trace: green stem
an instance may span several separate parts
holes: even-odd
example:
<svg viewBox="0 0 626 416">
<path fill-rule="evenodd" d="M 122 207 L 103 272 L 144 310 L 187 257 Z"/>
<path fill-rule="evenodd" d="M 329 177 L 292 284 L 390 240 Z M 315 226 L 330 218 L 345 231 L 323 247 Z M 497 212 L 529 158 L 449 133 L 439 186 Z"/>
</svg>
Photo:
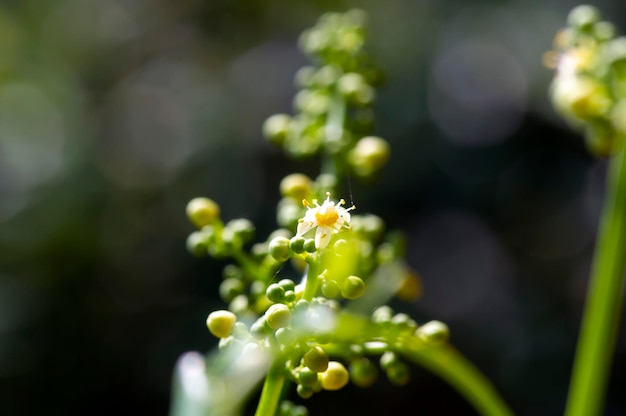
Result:
<svg viewBox="0 0 626 416">
<path fill-rule="evenodd" d="M 266 376 L 258 405 L 254 416 L 274 416 L 278 407 L 283 385 L 285 380 L 284 369 L 284 362 L 278 357 L 273 363 Z"/>
<path fill-rule="evenodd" d="M 601 414 L 620 315 L 626 262 L 626 159 L 623 146 L 610 162 L 606 197 L 601 219 L 594 260 L 575 358 L 566 411 L 567 416 L 592 416 Z"/>
<path fill-rule="evenodd" d="M 307 275 L 304 292 L 303 293 L 303 299 L 309 301 L 314 297 L 317 291 L 318 283 L 319 268 L 318 263 L 318 254 L 310 257 L 307 261 L 308 265 L 307 271 Z"/>
<path fill-rule="evenodd" d="M 423 366 L 445 381 L 459 392 L 483 416 L 513 416 L 512 412 L 498 394 L 492 385 L 473 365 L 450 346 L 434 347 L 427 347 L 420 341 L 413 338 L 408 342 L 396 346 L 397 352 L 419 365 Z"/>
</svg>

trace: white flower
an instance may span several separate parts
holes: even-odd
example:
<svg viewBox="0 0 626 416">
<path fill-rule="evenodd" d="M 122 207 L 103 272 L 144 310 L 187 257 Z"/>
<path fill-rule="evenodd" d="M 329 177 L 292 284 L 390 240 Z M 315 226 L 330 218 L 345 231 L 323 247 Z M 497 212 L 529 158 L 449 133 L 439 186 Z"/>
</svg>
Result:
<svg viewBox="0 0 626 416">
<path fill-rule="evenodd" d="M 330 193 L 327 193 L 327 198 L 320 207 L 317 200 L 313 200 L 313 207 L 304 199 L 303 203 L 308 209 L 303 218 L 299 219 L 299 223 L 297 229 L 297 235 L 301 236 L 316 227 L 315 244 L 318 250 L 325 248 L 328 244 L 333 233 L 337 233 L 343 228 L 349 228 L 350 216 L 350 211 L 356 208 L 353 206 L 347 209 L 342 207 L 346 201 L 342 199 L 335 204 L 330 199 Z"/>
</svg>

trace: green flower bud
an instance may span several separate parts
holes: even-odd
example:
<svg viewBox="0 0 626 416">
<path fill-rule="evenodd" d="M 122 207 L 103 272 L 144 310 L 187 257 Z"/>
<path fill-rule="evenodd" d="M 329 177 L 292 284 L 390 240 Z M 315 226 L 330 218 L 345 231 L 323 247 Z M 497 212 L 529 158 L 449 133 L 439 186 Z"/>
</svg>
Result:
<svg viewBox="0 0 626 416">
<path fill-rule="evenodd" d="M 233 336 L 229 336 L 224 338 L 220 338 L 220 339 L 218 343 L 218 347 L 220 350 L 224 350 L 237 343 L 237 341 Z"/>
<path fill-rule="evenodd" d="M 289 279 L 283 279 L 278 282 L 278 284 L 286 291 L 294 291 L 295 289 L 295 284 L 293 280 Z"/>
<path fill-rule="evenodd" d="M 283 345 L 292 345 L 295 341 L 295 335 L 291 329 L 287 327 L 283 327 L 278 329 L 275 331 L 275 337 L 277 341 L 278 342 Z"/>
<path fill-rule="evenodd" d="M 269 248 L 269 252 L 271 256 L 275 259 L 280 262 L 284 262 L 290 258 L 290 250 L 289 246 L 290 240 L 285 237 L 275 237 L 270 241 Z"/>
<path fill-rule="evenodd" d="M 276 114 L 269 117 L 264 123 L 262 128 L 264 137 L 277 147 L 282 147 L 287 139 L 289 135 L 292 120 L 290 116 L 286 114 Z"/>
<path fill-rule="evenodd" d="M 313 190 L 313 181 L 306 175 L 298 173 L 294 173 L 283 178 L 280 183 L 279 188 L 281 195 L 285 197 L 289 197 L 295 199 L 299 204 L 301 200 L 309 197 Z"/>
<path fill-rule="evenodd" d="M 410 371 L 408 365 L 400 361 L 396 361 L 386 369 L 387 376 L 392 384 L 399 386 L 405 385 L 409 382 L 410 378 Z"/>
<path fill-rule="evenodd" d="M 249 307 L 248 296 L 242 294 L 235 297 L 229 304 L 229 310 L 236 314 L 240 315 L 246 313 Z"/>
<path fill-rule="evenodd" d="M 328 390 L 337 390 L 343 387 L 348 383 L 349 379 L 349 374 L 346 368 L 340 363 L 336 361 L 332 361 L 328 363 L 328 367 L 321 375 L 320 379 L 320 383 L 323 389 Z"/>
<path fill-rule="evenodd" d="M 266 291 L 266 295 L 270 301 L 274 302 L 275 303 L 282 303 L 284 300 L 285 292 L 284 288 L 279 285 L 275 283 L 270 285 L 269 285 Z"/>
<path fill-rule="evenodd" d="M 234 264 L 228 264 L 223 268 L 222 273 L 224 279 L 232 278 L 233 279 L 242 279 L 243 277 L 243 273 L 242 269 L 238 266 Z"/>
<path fill-rule="evenodd" d="M 298 384 L 296 388 L 297 392 L 298 395 L 304 399 L 307 399 L 311 397 L 314 393 L 314 389 L 311 387 L 305 386 L 301 384 Z"/>
<path fill-rule="evenodd" d="M 277 223 L 283 227 L 294 229 L 296 228 L 298 220 L 302 217 L 302 212 L 303 208 L 300 201 L 296 202 L 293 198 L 285 197 L 279 201 L 277 209 Z"/>
<path fill-rule="evenodd" d="M 313 84 L 316 71 L 315 67 L 310 66 L 306 66 L 301 68 L 296 72 L 295 77 L 295 84 L 297 87 L 306 88 L 311 87 Z"/>
<path fill-rule="evenodd" d="M 356 276 L 348 276 L 344 281 L 341 286 L 341 294 L 344 298 L 352 300 L 360 297 L 364 294 L 365 290 L 365 284 L 362 279 Z"/>
<path fill-rule="evenodd" d="M 319 88 L 324 89 L 328 88 L 337 82 L 340 77 L 342 73 L 341 69 L 336 66 L 332 65 L 327 65 L 320 68 L 315 74 L 313 82 Z"/>
<path fill-rule="evenodd" d="M 308 387 L 313 387 L 318 381 L 318 373 L 314 371 L 307 367 L 303 367 L 298 373 L 297 379 L 299 384 Z"/>
<path fill-rule="evenodd" d="M 599 41 L 606 41 L 610 40 L 614 38 L 616 33 L 615 26 L 609 22 L 603 21 L 599 21 L 601 22 L 596 22 L 593 26 L 593 36 Z"/>
<path fill-rule="evenodd" d="M 294 290 L 288 290 L 286 291 L 285 292 L 284 299 L 286 303 L 290 303 L 295 301 L 296 299 L 296 294 Z"/>
<path fill-rule="evenodd" d="M 386 371 L 399 360 L 397 354 L 392 351 L 386 351 L 380 358 L 379 362 L 382 369 Z"/>
<path fill-rule="evenodd" d="M 337 87 L 340 93 L 344 95 L 349 102 L 359 105 L 368 105 L 373 101 L 374 93 L 372 87 L 368 85 L 364 77 L 358 73 L 346 73 L 339 79 Z"/>
<path fill-rule="evenodd" d="M 315 346 L 305 353 L 302 358 L 302 364 L 310 369 L 315 372 L 321 372 L 325 371 L 328 367 L 329 363 L 329 359 L 327 354 L 323 348 L 319 346 Z"/>
<path fill-rule="evenodd" d="M 290 241 L 290 247 L 293 252 L 299 254 L 305 252 L 304 248 L 305 238 L 304 238 L 300 236 L 294 236 Z"/>
<path fill-rule="evenodd" d="M 243 283 L 241 280 L 234 278 L 227 278 L 221 282 L 219 289 L 220 296 L 224 301 L 229 302 L 233 300 L 236 296 L 240 295 L 244 292 L 245 288 Z"/>
<path fill-rule="evenodd" d="M 439 321 L 433 320 L 423 325 L 416 330 L 416 335 L 420 337 L 423 340 L 433 345 L 443 345 L 448 341 L 449 337 L 449 330 L 448 326 L 444 323 Z"/>
<path fill-rule="evenodd" d="M 329 298 L 335 298 L 339 295 L 340 291 L 340 288 L 337 282 L 334 280 L 326 279 L 322 284 L 321 288 L 323 295 Z"/>
<path fill-rule="evenodd" d="M 263 339 L 269 333 L 265 316 L 261 316 L 251 325 L 250 330 L 251 335 L 256 339 Z"/>
<path fill-rule="evenodd" d="M 292 315 L 290 309 L 285 305 L 280 303 L 271 305 L 265 313 L 266 320 L 269 327 L 275 330 L 279 328 L 285 327 L 289 324 Z"/>
<path fill-rule="evenodd" d="M 230 221 L 226 224 L 226 228 L 232 231 L 234 235 L 238 236 L 244 244 L 251 241 L 254 236 L 255 231 L 255 227 L 253 223 L 247 219 L 243 218 L 235 219 Z"/>
<path fill-rule="evenodd" d="M 393 315 L 393 311 L 388 305 L 383 305 L 374 310 L 372 314 L 372 322 L 382 324 L 390 322 Z"/>
<path fill-rule="evenodd" d="M 220 211 L 219 205 L 209 198 L 202 197 L 198 197 L 189 201 L 186 207 L 186 214 L 192 224 L 199 228 L 212 223 L 219 219 Z"/>
<path fill-rule="evenodd" d="M 390 155 L 390 151 L 388 143 L 381 138 L 374 136 L 367 136 L 360 139 L 355 146 L 350 152 L 348 156 L 351 165 L 356 173 L 361 176 L 368 176 L 380 170 L 386 163 Z"/>
<path fill-rule="evenodd" d="M 571 10 L 568 16 L 567 21 L 569 26 L 582 30 L 586 31 L 591 29 L 594 23 L 598 22 L 600 18 L 600 13 L 596 7 L 588 5 L 580 5 Z"/>
<path fill-rule="evenodd" d="M 201 231 L 195 231 L 190 234 L 187 238 L 186 242 L 187 250 L 192 254 L 199 257 L 208 255 L 208 247 L 207 243 L 206 234 Z"/>
<path fill-rule="evenodd" d="M 349 368 L 350 378 L 353 383 L 359 387 L 364 388 L 370 387 L 376 380 L 378 376 L 378 367 L 366 357 L 361 357 L 351 362 Z"/>
<path fill-rule="evenodd" d="M 309 253 L 313 253 L 316 252 L 315 240 L 313 239 L 306 239 L 304 245 L 304 250 Z"/>
<path fill-rule="evenodd" d="M 224 338 L 228 337 L 231 333 L 234 326 L 237 320 L 236 314 L 226 310 L 219 310 L 211 313 L 208 315 L 206 322 L 208 328 L 211 333 L 218 338 Z"/>
</svg>

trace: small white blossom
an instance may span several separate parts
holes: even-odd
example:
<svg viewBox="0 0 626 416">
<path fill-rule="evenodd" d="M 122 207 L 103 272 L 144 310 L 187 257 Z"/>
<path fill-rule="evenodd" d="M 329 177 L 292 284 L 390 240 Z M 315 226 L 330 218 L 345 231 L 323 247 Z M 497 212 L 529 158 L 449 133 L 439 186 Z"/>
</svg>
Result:
<svg viewBox="0 0 626 416">
<path fill-rule="evenodd" d="M 325 248 L 328 244 L 333 233 L 337 233 L 343 228 L 349 228 L 350 216 L 349 212 L 356 207 L 344 208 L 345 200 L 342 199 L 335 204 L 330 200 L 330 193 L 327 193 L 327 199 L 320 206 L 317 200 L 313 200 L 313 207 L 304 199 L 303 203 L 308 209 L 304 217 L 300 219 L 297 229 L 297 235 L 302 236 L 317 226 L 315 236 L 315 244 L 318 250 Z"/>
</svg>

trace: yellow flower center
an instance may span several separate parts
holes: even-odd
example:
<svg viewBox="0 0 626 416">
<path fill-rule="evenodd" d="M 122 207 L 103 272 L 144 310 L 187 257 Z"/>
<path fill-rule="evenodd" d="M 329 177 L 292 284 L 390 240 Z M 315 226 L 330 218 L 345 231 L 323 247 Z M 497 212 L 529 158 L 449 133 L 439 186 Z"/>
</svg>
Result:
<svg viewBox="0 0 626 416">
<path fill-rule="evenodd" d="M 315 213 L 315 218 L 318 226 L 327 226 L 331 227 L 335 224 L 339 217 L 337 212 L 334 206 L 330 206 L 318 210 Z"/>
</svg>

